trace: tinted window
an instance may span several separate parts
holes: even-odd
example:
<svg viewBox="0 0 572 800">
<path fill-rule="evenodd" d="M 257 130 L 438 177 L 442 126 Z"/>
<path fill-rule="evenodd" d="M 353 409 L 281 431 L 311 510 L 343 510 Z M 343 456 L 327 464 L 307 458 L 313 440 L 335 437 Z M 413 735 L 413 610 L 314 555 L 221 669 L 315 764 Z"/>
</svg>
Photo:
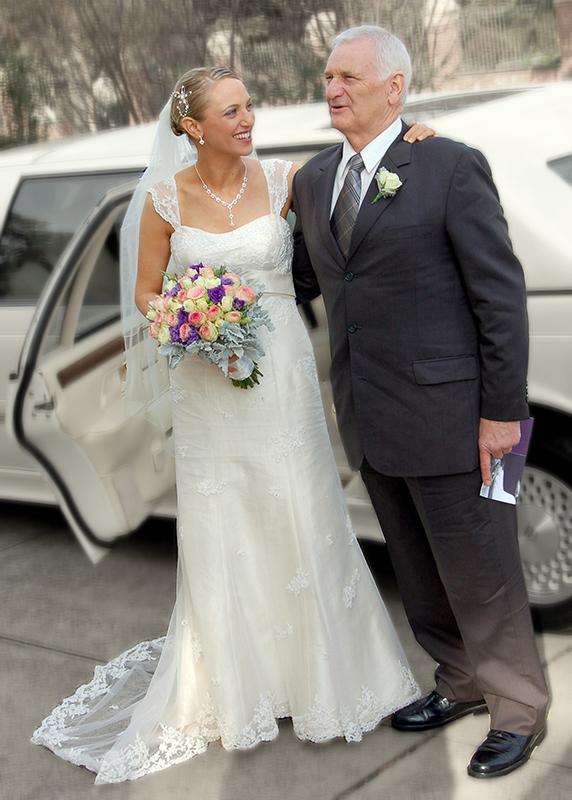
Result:
<svg viewBox="0 0 572 800">
<path fill-rule="evenodd" d="M 138 173 L 132 172 L 106 174 L 36 178 L 25 179 L 20 186 L 6 222 L 0 241 L 0 302 L 23 305 L 35 304 L 53 268 L 71 237 L 104 193 L 114 186 L 124 183 Z"/>
<path fill-rule="evenodd" d="M 83 300 L 75 336 L 77 340 L 113 321 L 120 318 L 119 247 L 119 237 L 123 213 L 108 234 L 104 246 L 100 252 L 90 277 Z"/>
<path fill-rule="evenodd" d="M 568 155 L 548 162 L 548 166 L 552 169 L 569 184 L 572 185 L 572 155 Z"/>
</svg>

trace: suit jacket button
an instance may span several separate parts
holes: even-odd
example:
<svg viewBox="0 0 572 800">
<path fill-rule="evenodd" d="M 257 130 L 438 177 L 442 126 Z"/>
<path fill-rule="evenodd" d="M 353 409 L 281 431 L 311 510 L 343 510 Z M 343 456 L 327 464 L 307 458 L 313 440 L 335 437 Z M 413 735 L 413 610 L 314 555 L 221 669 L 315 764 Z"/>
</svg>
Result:
<svg viewBox="0 0 572 800">
<path fill-rule="evenodd" d="M 348 282 L 352 281 L 354 278 L 355 277 L 353 272 L 349 271 L 346 271 L 344 274 L 344 279 Z"/>
<path fill-rule="evenodd" d="M 356 324 L 353 323 L 349 325 L 347 329 L 349 333 L 354 333 L 357 331 L 358 327 Z"/>
</svg>

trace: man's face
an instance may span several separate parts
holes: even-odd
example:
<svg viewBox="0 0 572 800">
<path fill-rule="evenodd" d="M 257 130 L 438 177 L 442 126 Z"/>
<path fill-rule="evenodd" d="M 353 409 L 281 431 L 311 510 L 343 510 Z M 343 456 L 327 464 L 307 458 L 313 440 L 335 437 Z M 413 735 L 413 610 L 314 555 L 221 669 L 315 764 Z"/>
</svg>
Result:
<svg viewBox="0 0 572 800">
<path fill-rule="evenodd" d="M 391 85 L 395 76 L 382 80 L 379 74 L 374 41 L 369 38 L 362 38 L 340 44 L 332 51 L 325 69 L 326 97 L 329 107 L 332 126 L 348 137 L 371 133 L 375 136 L 381 120 L 385 120 L 395 115 L 396 108 L 395 87 Z"/>
</svg>

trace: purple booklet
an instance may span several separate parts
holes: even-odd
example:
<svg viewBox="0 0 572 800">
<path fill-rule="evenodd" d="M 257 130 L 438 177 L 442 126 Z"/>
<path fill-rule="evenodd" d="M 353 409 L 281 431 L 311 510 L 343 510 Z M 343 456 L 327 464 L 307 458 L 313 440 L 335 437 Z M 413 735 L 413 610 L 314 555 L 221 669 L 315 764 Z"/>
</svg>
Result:
<svg viewBox="0 0 572 800">
<path fill-rule="evenodd" d="M 520 489 L 520 483 L 527 456 L 534 421 L 532 417 L 520 421 L 521 433 L 521 439 L 515 447 L 501 459 L 491 457 L 492 484 L 487 487 L 483 482 L 479 496 L 515 505 Z"/>
</svg>

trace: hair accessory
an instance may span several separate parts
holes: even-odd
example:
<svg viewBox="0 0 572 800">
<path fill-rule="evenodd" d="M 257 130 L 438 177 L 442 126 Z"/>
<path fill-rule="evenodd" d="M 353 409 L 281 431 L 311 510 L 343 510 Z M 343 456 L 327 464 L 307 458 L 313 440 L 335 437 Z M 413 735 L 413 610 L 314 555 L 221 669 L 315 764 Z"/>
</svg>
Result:
<svg viewBox="0 0 572 800">
<path fill-rule="evenodd" d="M 192 90 L 187 90 L 183 84 L 180 89 L 172 92 L 171 97 L 173 98 L 177 98 L 176 108 L 181 117 L 187 116 L 189 114 L 190 106 L 190 95 L 192 94 Z"/>
</svg>

